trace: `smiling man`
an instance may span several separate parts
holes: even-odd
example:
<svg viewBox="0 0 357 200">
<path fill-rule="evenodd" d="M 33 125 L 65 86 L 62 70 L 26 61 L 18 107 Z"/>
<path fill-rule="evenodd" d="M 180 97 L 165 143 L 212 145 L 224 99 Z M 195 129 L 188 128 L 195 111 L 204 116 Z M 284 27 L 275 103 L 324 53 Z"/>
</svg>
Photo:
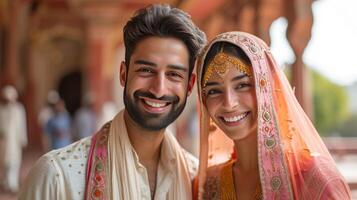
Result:
<svg viewBox="0 0 357 200">
<path fill-rule="evenodd" d="M 131 61 L 128 68 L 124 62 L 121 67 L 121 84 L 125 86 L 124 101 L 128 116 L 126 119 L 132 119 L 143 128 L 149 131 L 162 131 L 180 115 L 185 106 L 187 96 L 191 91 L 196 76 L 189 74 L 189 53 L 186 46 L 181 40 L 171 37 L 164 38 L 160 37 L 150 37 L 141 41 L 137 46 L 136 51 L 132 54 Z"/>
<path fill-rule="evenodd" d="M 178 145 L 176 140 L 166 129 L 181 113 L 185 106 L 187 97 L 191 92 L 196 78 L 192 73 L 195 61 L 198 54 L 205 42 L 205 35 L 193 23 L 188 15 L 181 10 L 164 5 L 154 5 L 139 11 L 124 27 L 125 61 L 121 62 L 120 73 L 120 82 L 124 89 L 124 97 L 125 109 L 121 111 L 96 134 L 91 138 L 86 138 L 65 148 L 50 152 L 40 159 L 29 174 L 24 187 L 20 195 L 20 199 L 125 199 L 129 200 L 144 199 L 192 199 L 191 182 L 197 170 L 197 160 Z"/>
</svg>

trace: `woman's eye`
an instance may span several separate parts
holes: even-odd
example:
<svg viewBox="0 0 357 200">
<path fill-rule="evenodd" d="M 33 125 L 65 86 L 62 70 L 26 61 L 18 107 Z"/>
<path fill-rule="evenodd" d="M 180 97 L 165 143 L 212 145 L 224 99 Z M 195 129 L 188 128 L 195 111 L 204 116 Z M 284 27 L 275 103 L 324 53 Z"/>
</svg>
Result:
<svg viewBox="0 0 357 200">
<path fill-rule="evenodd" d="M 221 91 L 216 89 L 209 89 L 208 91 L 207 89 L 206 95 L 210 96 L 221 93 Z"/>
<path fill-rule="evenodd" d="M 239 83 L 236 87 L 236 89 L 239 89 L 248 88 L 252 85 L 249 83 Z"/>
</svg>

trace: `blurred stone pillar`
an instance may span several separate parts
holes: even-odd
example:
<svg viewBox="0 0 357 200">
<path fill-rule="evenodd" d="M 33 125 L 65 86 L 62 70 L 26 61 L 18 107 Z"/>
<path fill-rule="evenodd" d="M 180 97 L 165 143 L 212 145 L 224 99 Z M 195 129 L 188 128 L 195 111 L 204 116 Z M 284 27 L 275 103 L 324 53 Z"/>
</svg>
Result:
<svg viewBox="0 0 357 200">
<path fill-rule="evenodd" d="M 258 5 L 256 6 L 257 12 L 256 16 L 255 31 L 256 35 L 262 39 L 270 46 L 271 44 L 270 29 L 273 22 L 283 14 L 283 1 L 285 0 L 260 0 Z"/>
<path fill-rule="evenodd" d="M 9 17 L 6 26 L 5 30 L 6 34 L 5 35 L 6 39 L 4 42 L 5 49 L 4 64 L 4 68 L 1 74 L 1 84 L 10 84 L 15 86 L 18 78 L 19 66 L 19 39 L 20 35 L 19 28 L 20 30 L 19 23 L 19 15 L 24 4 L 23 0 L 14 0 L 9 2 Z"/>
<path fill-rule="evenodd" d="M 95 109 L 98 114 L 101 110 L 102 106 L 107 100 L 112 100 L 112 88 L 110 87 L 113 79 L 112 72 L 116 66 L 113 66 L 114 60 L 113 54 L 115 43 L 120 42 L 122 34 L 118 35 L 118 29 L 122 30 L 122 26 L 121 21 L 123 21 L 123 17 L 127 15 L 122 8 L 122 2 L 118 1 L 110 1 L 106 2 L 100 1 L 92 1 L 79 5 L 78 9 L 87 22 L 86 27 L 87 25 L 86 52 L 84 73 L 86 76 L 86 90 L 92 92 L 95 96 Z"/>
<path fill-rule="evenodd" d="M 15 86 L 19 91 L 19 100 L 24 105 L 26 113 L 27 125 L 28 147 L 41 148 L 41 137 L 37 121 L 37 114 L 35 110 L 35 106 L 34 99 L 35 91 L 33 82 L 34 78 L 32 70 L 31 47 L 28 32 L 29 34 L 28 28 L 30 16 L 29 8 L 31 1 L 23 0 L 10 0 L 9 3 L 8 20 L 5 27 L 6 34 L 5 37 L 4 67 L 1 73 L 0 78 L 1 79 L 0 84 L 10 84 Z"/>
<path fill-rule="evenodd" d="M 103 67 L 103 60 L 104 38 L 102 38 L 100 32 L 95 24 L 90 24 L 88 28 L 87 49 L 86 63 L 85 72 L 87 76 L 87 83 L 88 91 L 95 93 L 95 109 L 98 113 L 103 102 L 104 100 L 104 89 L 102 69 Z"/>
<path fill-rule="evenodd" d="M 309 70 L 303 62 L 302 56 L 311 38 L 311 32 L 313 23 L 312 4 L 312 0 L 287 0 L 285 2 L 286 6 L 285 10 L 287 19 L 288 20 L 287 37 L 295 55 L 296 59 L 292 66 L 292 85 L 295 89 L 295 95 L 301 105 L 311 120 L 313 118 L 312 107 L 311 83 L 310 78 Z"/>
<path fill-rule="evenodd" d="M 23 96 L 24 104 L 26 111 L 27 118 L 28 138 L 28 146 L 35 149 L 46 150 L 43 149 L 42 132 L 41 128 L 38 122 L 38 113 L 35 108 L 36 103 L 35 102 L 35 98 L 37 94 L 36 89 L 34 82 L 35 78 L 34 70 L 34 60 L 33 62 L 34 55 L 33 41 L 29 36 L 26 48 L 25 62 L 27 63 L 26 68 L 25 84 L 25 88 Z"/>
</svg>

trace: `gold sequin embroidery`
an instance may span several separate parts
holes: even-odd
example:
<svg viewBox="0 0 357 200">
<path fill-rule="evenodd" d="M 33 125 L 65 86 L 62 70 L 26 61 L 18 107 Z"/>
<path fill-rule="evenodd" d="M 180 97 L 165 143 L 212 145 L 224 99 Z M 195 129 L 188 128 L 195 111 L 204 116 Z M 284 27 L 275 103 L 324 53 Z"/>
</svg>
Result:
<svg viewBox="0 0 357 200">
<path fill-rule="evenodd" d="M 227 69 L 231 66 L 235 67 L 238 70 L 246 74 L 250 77 L 252 76 L 252 72 L 250 66 L 249 66 L 244 63 L 239 59 L 233 56 L 231 56 L 223 52 L 221 52 L 216 55 L 215 56 L 208 66 L 203 79 L 204 81 L 203 88 L 214 72 L 218 73 L 221 77 L 222 76 L 226 73 Z"/>
</svg>

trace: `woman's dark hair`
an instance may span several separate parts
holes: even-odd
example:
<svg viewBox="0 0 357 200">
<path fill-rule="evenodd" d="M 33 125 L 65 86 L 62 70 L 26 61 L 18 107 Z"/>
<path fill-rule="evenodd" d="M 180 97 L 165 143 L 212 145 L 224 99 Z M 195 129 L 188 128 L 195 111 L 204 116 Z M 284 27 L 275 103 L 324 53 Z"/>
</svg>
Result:
<svg viewBox="0 0 357 200">
<path fill-rule="evenodd" d="M 210 48 L 210 49 L 206 55 L 204 62 L 203 68 L 203 72 L 201 73 L 205 74 L 206 70 L 208 65 L 214 57 L 215 55 L 222 51 L 225 53 L 235 56 L 240 59 L 245 63 L 251 65 L 251 62 L 249 58 L 243 50 L 239 47 L 231 43 L 227 42 L 215 42 Z"/>
<path fill-rule="evenodd" d="M 131 55 L 140 41 L 150 36 L 167 37 L 174 37 L 184 42 L 189 52 L 189 76 L 192 73 L 196 59 L 206 41 L 205 34 L 196 26 L 194 24 L 188 14 L 181 10 L 176 8 L 172 8 L 168 5 L 157 4 L 138 10 L 134 17 L 128 21 L 124 28 L 125 59 L 126 66 L 129 67 Z"/>
</svg>

